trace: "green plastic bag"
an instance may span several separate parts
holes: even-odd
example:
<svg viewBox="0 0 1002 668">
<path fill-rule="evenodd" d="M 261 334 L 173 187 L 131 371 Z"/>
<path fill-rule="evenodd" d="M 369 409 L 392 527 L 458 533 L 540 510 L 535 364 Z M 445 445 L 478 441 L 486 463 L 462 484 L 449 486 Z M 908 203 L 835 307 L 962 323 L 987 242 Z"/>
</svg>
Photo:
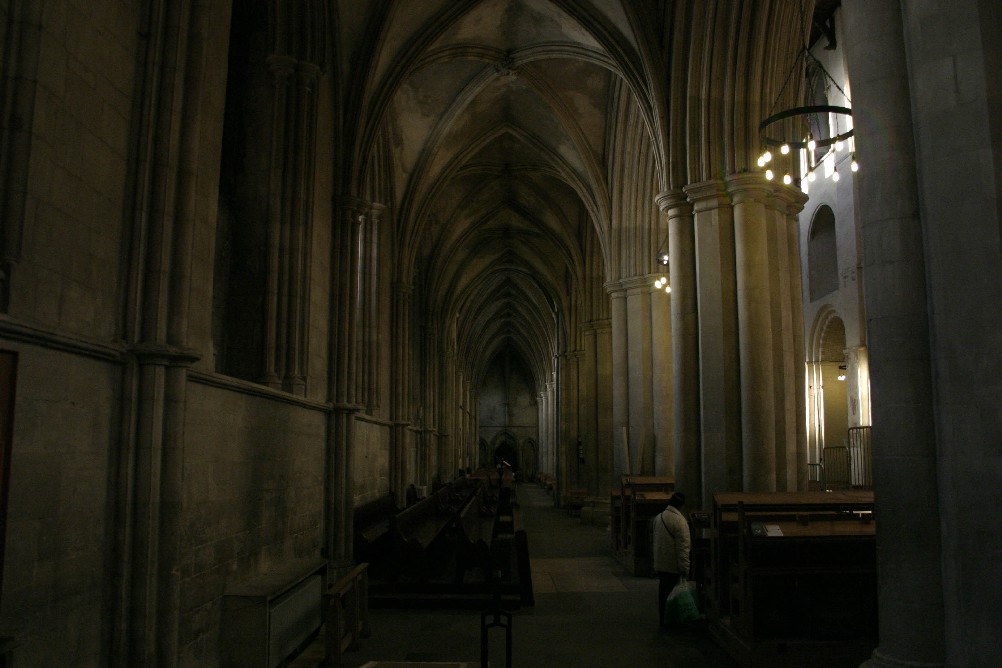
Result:
<svg viewBox="0 0 1002 668">
<path fill-rule="evenodd" d="M 663 620 L 665 624 L 679 624 L 698 620 L 700 617 L 694 594 L 696 583 L 682 579 L 671 591 L 665 604 Z"/>
</svg>

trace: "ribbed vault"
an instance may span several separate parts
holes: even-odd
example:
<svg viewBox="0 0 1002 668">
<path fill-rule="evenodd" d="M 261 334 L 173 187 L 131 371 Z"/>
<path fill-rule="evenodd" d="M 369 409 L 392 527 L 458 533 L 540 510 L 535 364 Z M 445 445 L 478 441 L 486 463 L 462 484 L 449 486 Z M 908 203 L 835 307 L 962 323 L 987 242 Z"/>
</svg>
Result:
<svg viewBox="0 0 1002 668">
<path fill-rule="evenodd" d="M 435 452 L 455 465 L 475 443 L 476 393 L 498 358 L 518 365 L 541 400 L 539 437 L 553 470 L 574 464 L 559 460 L 560 443 L 586 435 L 606 449 L 589 473 L 589 485 L 600 490 L 613 466 L 611 443 L 628 421 L 638 444 L 654 423 L 662 433 L 671 428 L 652 399 L 666 387 L 668 300 L 648 300 L 642 293 L 660 270 L 654 256 L 666 244 L 669 224 L 655 202 L 665 193 L 684 200 L 684 188 L 746 172 L 758 153 L 756 118 L 764 117 L 779 90 L 792 99 L 799 83 L 784 89 L 789 62 L 775 54 L 796 53 L 800 20 L 811 4 L 755 1 L 459 0 L 357 0 L 336 5 L 339 49 L 341 156 L 333 178 L 347 201 L 378 205 L 379 221 L 360 231 L 360 241 L 379 235 L 378 266 L 367 277 L 392 284 L 400 296 L 386 299 L 398 341 L 393 343 L 394 424 L 420 424 L 438 439 L 435 447 L 414 446 L 414 451 Z M 346 357 L 339 363 L 352 378 L 355 364 Z M 402 450 L 411 447 L 408 435 L 397 435 Z M 373 350 L 381 341 L 371 333 L 365 343 Z M 351 318 L 352 301 L 346 298 L 342 313 Z M 356 238 L 342 230 L 345 244 Z"/>
<path fill-rule="evenodd" d="M 608 269 L 614 210 L 610 145 L 620 108 L 608 100 L 625 98 L 649 145 L 650 106 L 635 101 L 647 89 L 637 68 L 636 46 L 626 15 L 613 2 L 599 4 L 490 0 L 485 2 L 393 3 L 384 18 L 381 50 L 365 88 L 370 95 L 356 149 L 369 156 L 379 136 L 389 138 L 392 190 L 379 196 L 395 204 L 398 281 L 412 286 L 423 320 L 440 329 L 467 379 L 482 379 L 490 360 L 508 347 L 524 364 L 538 390 L 552 377 L 556 356 L 574 346 L 579 314 L 591 320 L 604 314 L 580 314 L 586 292 L 605 281 L 593 268 Z M 654 176 L 646 174 L 644 197 L 650 206 Z M 370 161 L 360 162 L 364 174 Z"/>
</svg>

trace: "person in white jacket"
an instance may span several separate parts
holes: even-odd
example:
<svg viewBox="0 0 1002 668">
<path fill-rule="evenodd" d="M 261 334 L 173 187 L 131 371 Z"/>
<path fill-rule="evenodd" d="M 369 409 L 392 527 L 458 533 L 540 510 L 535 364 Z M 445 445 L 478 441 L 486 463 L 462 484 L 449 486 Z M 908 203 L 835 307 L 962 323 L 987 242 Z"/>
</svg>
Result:
<svg viewBox="0 0 1002 668">
<path fill-rule="evenodd" d="M 691 542 L 688 522 L 679 509 L 685 504 L 685 494 L 675 491 L 669 499 L 669 504 L 663 512 L 653 518 L 653 563 L 654 569 L 659 578 L 658 600 L 659 624 L 663 625 L 665 603 L 668 595 L 681 578 L 688 576 L 690 565 L 690 550 Z"/>
</svg>

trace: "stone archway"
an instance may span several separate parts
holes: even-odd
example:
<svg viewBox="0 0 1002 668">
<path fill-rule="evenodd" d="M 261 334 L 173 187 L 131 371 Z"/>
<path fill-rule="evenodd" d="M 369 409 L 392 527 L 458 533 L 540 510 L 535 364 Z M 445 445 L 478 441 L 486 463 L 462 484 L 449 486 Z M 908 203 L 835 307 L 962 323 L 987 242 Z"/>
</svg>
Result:
<svg viewBox="0 0 1002 668">
<path fill-rule="evenodd" d="M 534 477 L 538 471 L 539 467 L 538 448 L 537 442 L 531 438 L 526 438 L 520 445 L 519 459 L 520 469 L 526 479 L 530 479 Z"/>
<path fill-rule="evenodd" d="M 820 463 L 824 447 L 844 446 L 850 425 L 849 414 L 849 393 L 847 388 L 848 370 L 845 327 L 842 319 L 834 308 L 826 307 L 820 311 L 811 330 L 808 351 L 808 462 Z"/>
</svg>

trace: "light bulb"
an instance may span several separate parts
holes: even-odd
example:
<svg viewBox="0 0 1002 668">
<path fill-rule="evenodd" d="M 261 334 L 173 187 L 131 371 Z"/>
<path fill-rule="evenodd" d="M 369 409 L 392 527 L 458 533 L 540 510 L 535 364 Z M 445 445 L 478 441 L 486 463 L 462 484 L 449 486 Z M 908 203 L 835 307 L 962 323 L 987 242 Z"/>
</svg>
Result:
<svg viewBox="0 0 1002 668">
<path fill-rule="evenodd" d="M 840 151 L 842 150 L 844 145 L 842 141 L 836 141 L 834 145 L 834 150 L 836 151 Z"/>
<path fill-rule="evenodd" d="M 783 144 L 780 150 L 783 155 L 789 154 L 790 150 L 790 148 L 788 144 Z"/>
<path fill-rule="evenodd" d="M 840 176 L 838 172 L 836 170 L 832 175 L 832 179 L 835 183 L 836 182 L 840 180 Z"/>
<path fill-rule="evenodd" d="M 808 181 L 813 182 L 816 180 L 816 175 L 814 171 L 812 171 L 808 173 L 807 177 Z"/>
<path fill-rule="evenodd" d="M 817 145 L 815 140 L 812 138 L 810 138 L 807 143 L 807 147 L 810 151 L 814 151 L 815 150 Z"/>
<path fill-rule="evenodd" d="M 774 175 L 771 169 L 765 171 L 765 178 L 768 180 L 772 180 L 774 176 Z"/>
<path fill-rule="evenodd" d="M 661 263 L 666 266 L 669 262 L 669 255 L 666 253 L 661 256 Z"/>
<path fill-rule="evenodd" d="M 857 162 L 854 157 L 853 158 L 850 165 L 851 171 L 856 172 L 858 171 L 859 167 L 858 163 Z"/>
<path fill-rule="evenodd" d="M 764 155 L 758 158 L 757 163 L 758 167 L 763 167 L 765 163 Z"/>
<path fill-rule="evenodd" d="M 665 290 L 665 292 L 669 294 L 671 293 L 671 289 L 670 285 L 666 285 Z"/>
<path fill-rule="evenodd" d="M 767 163 L 771 161 L 772 157 L 772 156 L 771 152 L 767 151 L 762 155 L 764 163 Z"/>
<path fill-rule="evenodd" d="M 789 185 L 792 183 L 792 179 L 791 175 L 787 174 L 785 174 L 783 178 L 783 180 L 784 184 Z"/>
</svg>

